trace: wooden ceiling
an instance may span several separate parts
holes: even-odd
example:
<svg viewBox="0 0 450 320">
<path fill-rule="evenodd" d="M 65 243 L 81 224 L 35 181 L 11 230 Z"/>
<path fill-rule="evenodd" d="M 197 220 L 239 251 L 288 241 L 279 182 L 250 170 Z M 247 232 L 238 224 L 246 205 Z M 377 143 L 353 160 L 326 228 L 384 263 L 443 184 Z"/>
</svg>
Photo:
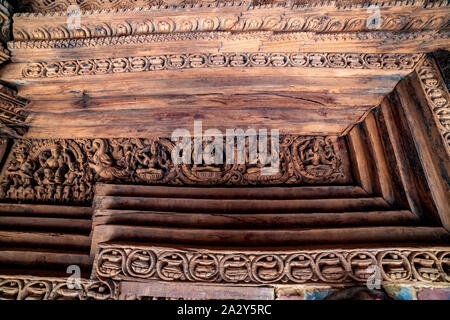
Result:
<svg viewBox="0 0 450 320">
<path fill-rule="evenodd" d="M 217 128 L 223 131 L 228 128 L 279 129 L 281 134 L 343 134 L 359 121 L 391 91 L 399 81 L 412 71 L 424 53 L 435 49 L 448 47 L 448 21 L 449 11 L 447 2 L 400 2 L 380 4 L 381 22 L 377 29 L 368 29 L 366 21 L 372 15 L 365 5 L 332 2 L 297 5 L 282 3 L 254 6 L 249 2 L 233 3 L 199 2 L 194 5 L 173 5 L 166 7 L 134 7 L 127 1 L 114 1 L 114 9 L 104 8 L 99 1 L 81 1 L 81 9 L 93 9 L 99 11 L 83 11 L 80 17 L 80 29 L 68 29 L 66 10 L 71 0 L 51 2 L 29 1 L 24 3 L 35 12 L 14 14 L 12 31 L 13 39 L 8 45 L 14 63 L 3 66 L 0 72 L 1 79 L 18 86 L 19 95 L 29 100 L 30 115 L 27 120 L 30 129 L 25 137 L 41 138 L 170 136 L 175 128 L 186 128 L 192 131 L 194 120 L 202 120 L 204 129 Z"/>
</svg>

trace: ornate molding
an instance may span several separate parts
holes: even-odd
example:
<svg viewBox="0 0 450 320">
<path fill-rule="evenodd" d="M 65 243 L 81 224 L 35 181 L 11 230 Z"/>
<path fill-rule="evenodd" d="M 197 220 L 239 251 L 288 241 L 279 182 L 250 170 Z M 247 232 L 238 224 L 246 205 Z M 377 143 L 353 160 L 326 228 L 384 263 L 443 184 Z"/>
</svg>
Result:
<svg viewBox="0 0 450 320">
<path fill-rule="evenodd" d="M 420 83 L 424 92 L 432 113 L 435 119 L 442 136 L 444 144 L 449 155 L 450 155 L 450 96 L 439 70 L 435 62 L 431 57 L 426 57 L 417 68 L 416 72 L 420 80 Z"/>
<path fill-rule="evenodd" d="M 70 5 L 77 5 L 80 9 L 85 11 L 96 10 L 109 10 L 107 9 L 120 10 L 135 9 L 145 7 L 154 7 L 166 9 L 170 8 L 192 6 L 200 7 L 205 6 L 245 5 L 257 8 L 278 6 L 285 7 L 295 7 L 308 8 L 322 6 L 327 6 L 339 8 L 357 8 L 366 7 L 371 4 L 376 4 L 382 7 L 390 5 L 397 6 L 409 6 L 413 5 L 426 7 L 433 6 L 445 1 L 421 0 L 409 1 L 405 0 L 399 1 L 384 1 L 368 0 L 363 2 L 352 0 L 316 0 L 306 2 L 301 0 L 286 1 L 280 0 L 255 0 L 251 1 L 247 0 L 242 1 L 228 0 L 110 0 L 106 2 L 99 0 L 58 0 L 54 1 L 38 0 L 23 0 L 19 11 L 33 13 L 46 13 L 62 11 L 66 11 Z"/>
<path fill-rule="evenodd" d="M 280 284 L 289 283 L 339 283 L 366 282 L 374 273 L 376 269 L 368 270 L 369 266 L 377 266 L 383 282 L 399 283 L 404 282 L 421 282 L 425 283 L 450 282 L 450 248 L 392 248 L 370 249 L 300 250 L 273 252 L 275 251 L 228 251 L 193 249 L 180 249 L 146 246 L 135 246 L 108 244 L 101 244 L 95 258 L 92 276 L 118 280 L 135 280 L 186 281 L 191 282 L 263 284 L 274 283 Z"/>
<path fill-rule="evenodd" d="M 93 195 L 93 187 L 96 181 L 113 183 L 138 184 L 210 185 L 264 185 L 287 184 L 318 184 L 349 183 L 351 179 L 348 168 L 349 164 L 344 150 L 338 146 L 338 137 L 302 136 L 280 136 L 280 170 L 276 173 L 268 175 L 260 175 L 260 165 L 246 164 L 199 165 L 191 164 L 174 165 L 170 158 L 174 145 L 169 139 L 159 138 L 137 139 L 101 139 L 33 140 L 19 139 L 15 141 L 0 178 L 0 198 L 23 201 L 84 203 L 90 201 Z"/>
<path fill-rule="evenodd" d="M 379 31 L 367 32 L 318 33 L 310 32 L 295 32 L 275 33 L 272 31 L 261 31 L 234 33 L 226 31 L 186 33 L 154 34 L 120 36 L 97 38 L 66 39 L 50 40 L 12 41 L 8 43 L 8 49 L 12 51 L 20 49 L 61 49 L 84 48 L 134 45 L 138 44 L 157 43 L 173 41 L 193 41 L 216 40 L 228 41 L 251 40 L 257 40 L 270 42 L 285 41 L 313 41 L 316 43 L 327 42 L 352 41 L 361 41 L 380 40 L 393 42 L 426 39 L 433 40 L 450 38 L 450 30 L 443 30 L 441 31 L 388 32 Z"/>
<path fill-rule="evenodd" d="M 18 97 L 15 91 L 4 86 L 0 84 L 0 136 L 17 137 L 22 136 L 27 130 L 27 126 L 25 125 L 25 121 L 29 113 L 25 108 L 26 102 L 25 100 Z"/>
<path fill-rule="evenodd" d="M 113 284 L 107 282 L 92 280 L 81 279 L 80 284 L 81 288 L 69 288 L 68 283 L 66 278 L 37 277 L 31 276 L 22 276 L 0 275 L 0 300 L 89 300 L 110 300 L 116 298 L 116 289 Z"/>
<path fill-rule="evenodd" d="M 227 3 L 186 6 L 144 7 L 129 9 L 108 9 L 95 11 L 82 11 L 80 15 L 80 28 L 68 28 L 66 12 L 34 13 L 21 13 L 14 16 L 15 21 L 13 33 L 15 40 L 35 40 L 121 36 L 157 33 L 167 33 L 213 31 L 265 31 L 288 32 L 296 31 L 313 32 L 342 32 L 375 31 L 367 27 L 367 21 L 371 15 L 365 6 L 358 6 L 354 8 L 337 8 L 328 4 L 311 6 L 251 6 L 247 3 Z M 381 15 L 380 26 L 376 31 L 402 31 L 439 30 L 448 28 L 448 1 L 437 2 L 429 6 L 419 3 L 406 1 L 388 3 L 384 6 L 380 4 Z M 396 6 L 405 6 L 405 13 L 399 13 Z M 217 9 L 221 9 L 221 14 L 217 15 Z"/>
<path fill-rule="evenodd" d="M 77 60 L 71 60 L 56 62 L 47 62 L 29 63 L 22 69 L 23 78 L 44 78 L 65 77 L 81 75 L 94 75 L 142 72 L 179 69 L 252 67 L 293 67 L 316 68 L 343 68 L 356 69 L 413 70 L 416 64 L 422 56 L 421 54 L 366 54 L 350 53 L 346 54 L 334 53 L 267 53 L 263 52 L 245 53 L 239 53 L 178 54 L 172 54 L 148 56 Z"/>
</svg>

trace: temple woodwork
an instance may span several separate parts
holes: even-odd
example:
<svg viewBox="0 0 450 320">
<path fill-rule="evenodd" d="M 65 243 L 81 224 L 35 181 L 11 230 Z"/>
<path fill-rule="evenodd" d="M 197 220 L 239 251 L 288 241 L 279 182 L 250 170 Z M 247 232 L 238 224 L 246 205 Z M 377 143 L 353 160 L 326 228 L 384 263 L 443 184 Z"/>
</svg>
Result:
<svg viewBox="0 0 450 320">
<path fill-rule="evenodd" d="M 277 299 L 286 286 L 329 285 L 339 288 L 361 284 L 378 275 L 382 284 L 450 287 L 450 130 L 448 81 L 450 20 L 449 2 L 425 0 L 385 2 L 347 0 L 337 1 L 148 1 L 44 0 L 0 1 L 0 299 L 70 299 L 93 300 L 120 299 Z M 226 146 L 228 129 L 234 130 L 233 142 L 243 138 L 244 162 L 239 162 L 239 151 L 208 147 L 210 142 Z M 268 136 L 263 153 L 260 141 L 254 162 L 251 155 L 252 133 L 266 129 Z M 173 160 L 180 142 L 194 151 L 180 164 Z M 74 288 L 69 270 L 79 268 L 79 281 Z M 195 161 L 198 138 L 203 151 L 203 160 Z M 274 152 L 278 170 L 267 172 Z M 180 129 L 184 130 L 175 140 L 171 134 Z M 223 164 L 206 160 L 223 158 Z M 196 131 L 194 123 L 201 123 L 201 132 Z"/>
</svg>

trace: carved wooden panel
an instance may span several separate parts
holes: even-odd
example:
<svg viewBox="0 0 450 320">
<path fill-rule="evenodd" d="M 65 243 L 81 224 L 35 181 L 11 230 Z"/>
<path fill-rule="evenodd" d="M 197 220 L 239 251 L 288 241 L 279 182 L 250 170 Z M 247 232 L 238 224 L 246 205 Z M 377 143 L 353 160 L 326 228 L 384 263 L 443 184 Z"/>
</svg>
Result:
<svg viewBox="0 0 450 320">
<path fill-rule="evenodd" d="M 130 139 L 22 140 L 16 140 L 11 151 L 11 156 L 4 169 L 1 179 L 2 199 L 70 203 L 82 203 L 92 200 L 94 182 L 98 181 L 137 184 L 209 185 L 252 185 L 297 184 L 341 184 L 351 182 L 345 144 L 338 137 L 292 136 L 280 137 L 280 169 L 277 174 L 261 175 L 259 165 L 239 164 L 205 165 L 186 164 L 174 165 L 171 158 L 171 152 L 175 144 L 166 138 Z"/>
<path fill-rule="evenodd" d="M 279 252 L 258 250 L 249 251 L 182 249 L 146 246 L 135 246 L 108 244 L 102 244 L 94 262 L 93 277 L 97 277 L 118 280 L 151 280 L 226 283 L 253 283 L 257 284 L 274 283 L 335 283 L 364 282 L 375 272 L 367 270 L 371 265 L 379 267 L 383 282 L 450 282 L 450 251 L 446 248 L 407 248 L 397 247 L 378 249 L 295 250 Z"/>
</svg>

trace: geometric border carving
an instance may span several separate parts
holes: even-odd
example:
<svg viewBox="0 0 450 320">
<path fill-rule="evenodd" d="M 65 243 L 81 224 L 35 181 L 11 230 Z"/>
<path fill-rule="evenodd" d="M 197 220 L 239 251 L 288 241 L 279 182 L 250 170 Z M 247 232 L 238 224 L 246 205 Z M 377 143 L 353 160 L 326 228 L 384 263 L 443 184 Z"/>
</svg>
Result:
<svg viewBox="0 0 450 320">
<path fill-rule="evenodd" d="M 400 283 L 405 282 L 450 283 L 450 248 L 397 248 L 361 249 L 309 250 L 279 251 L 225 251 L 189 248 L 185 250 L 172 248 L 134 245 L 120 245 L 103 243 L 96 255 L 93 270 L 93 278 L 120 280 L 150 280 L 245 284 L 326 283 L 341 283 L 364 282 L 376 272 L 376 268 L 370 269 L 369 266 L 378 266 L 383 282 Z"/>
</svg>

